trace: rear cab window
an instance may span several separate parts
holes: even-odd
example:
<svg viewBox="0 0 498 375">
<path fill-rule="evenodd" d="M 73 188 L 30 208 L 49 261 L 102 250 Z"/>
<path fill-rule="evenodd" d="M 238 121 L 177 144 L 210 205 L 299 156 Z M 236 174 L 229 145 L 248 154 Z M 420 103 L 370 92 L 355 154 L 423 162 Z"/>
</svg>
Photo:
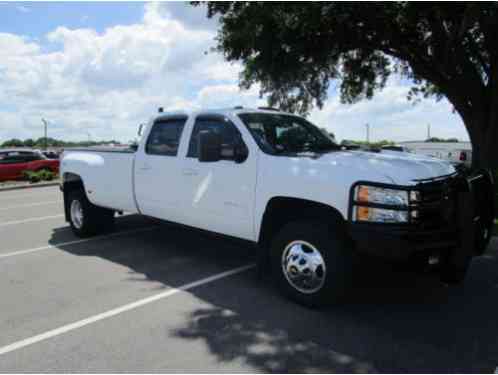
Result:
<svg viewBox="0 0 498 375">
<path fill-rule="evenodd" d="M 180 141 L 184 126 L 187 120 L 187 116 L 179 116 L 155 120 L 146 142 L 145 150 L 146 154 L 152 155 L 169 156 L 177 156 Z"/>
</svg>

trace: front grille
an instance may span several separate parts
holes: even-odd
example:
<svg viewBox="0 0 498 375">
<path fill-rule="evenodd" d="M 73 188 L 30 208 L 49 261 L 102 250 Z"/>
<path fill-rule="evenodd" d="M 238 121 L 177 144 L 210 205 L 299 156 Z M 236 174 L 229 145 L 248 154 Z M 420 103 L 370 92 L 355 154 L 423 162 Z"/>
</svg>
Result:
<svg viewBox="0 0 498 375">
<path fill-rule="evenodd" d="M 456 215 L 456 190 L 454 178 L 446 178 L 448 179 L 421 183 L 417 185 L 416 190 L 420 192 L 420 201 L 411 205 L 411 210 L 417 212 L 416 218 L 412 216 L 412 221 L 418 228 L 426 230 L 435 230 L 453 227 L 455 223 Z"/>
</svg>

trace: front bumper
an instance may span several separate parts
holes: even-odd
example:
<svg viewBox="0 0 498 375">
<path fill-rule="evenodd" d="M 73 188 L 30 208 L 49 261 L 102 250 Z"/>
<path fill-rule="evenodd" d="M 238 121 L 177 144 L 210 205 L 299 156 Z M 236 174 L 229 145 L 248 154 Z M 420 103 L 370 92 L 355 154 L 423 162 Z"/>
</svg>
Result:
<svg viewBox="0 0 498 375">
<path fill-rule="evenodd" d="M 391 224 L 356 222 L 349 220 L 348 227 L 350 236 L 354 243 L 357 253 L 372 255 L 395 261 L 408 261 L 414 259 L 423 259 L 427 260 L 431 257 L 442 258 L 445 262 L 467 264 L 470 257 L 483 253 L 487 244 L 494 221 L 493 202 L 493 181 L 490 174 L 482 172 L 470 176 L 456 175 L 446 179 L 423 181 L 416 186 L 423 192 L 429 192 L 425 195 L 430 198 L 429 210 L 418 221 L 405 224 Z M 419 205 L 416 209 L 424 209 Z"/>
<path fill-rule="evenodd" d="M 396 261 L 403 261 L 418 257 L 429 256 L 434 254 L 445 253 L 458 246 L 459 242 L 456 228 L 443 230 L 428 231 L 381 224 L 351 223 L 349 227 L 349 233 L 355 245 L 355 250 L 359 253 L 377 256 L 383 258 Z"/>
</svg>

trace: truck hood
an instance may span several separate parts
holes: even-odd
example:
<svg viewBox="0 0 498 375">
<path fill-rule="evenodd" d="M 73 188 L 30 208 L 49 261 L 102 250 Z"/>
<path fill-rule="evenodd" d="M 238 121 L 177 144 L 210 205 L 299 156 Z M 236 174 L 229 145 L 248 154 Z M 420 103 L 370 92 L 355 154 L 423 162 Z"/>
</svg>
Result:
<svg viewBox="0 0 498 375">
<path fill-rule="evenodd" d="M 319 160 L 328 164 L 337 165 L 348 168 L 352 172 L 359 169 L 363 171 L 362 176 L 368 176 L 381 175 L 385 177 L 395 184 L 402 185 L 412 185 L 416 183 L 416 180 L 437 177 L 454 173 L 455 169 L 452 164 L 446 161 L 426 156 L 402 152 L 377 152 L 355 151 L 340 151 L 320 155 Z"/>
</svg>

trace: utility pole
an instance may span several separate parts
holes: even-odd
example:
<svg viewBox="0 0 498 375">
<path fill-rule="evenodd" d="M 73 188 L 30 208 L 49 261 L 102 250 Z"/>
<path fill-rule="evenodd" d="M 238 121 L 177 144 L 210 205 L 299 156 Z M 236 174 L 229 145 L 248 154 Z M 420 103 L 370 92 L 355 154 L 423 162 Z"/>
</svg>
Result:
<svg viewBox="0 0 498 375">
<path fill-rule="evenodd" d="M 48 122 L 43 118 L 41 119 L 44 125 L 44 149 L 47 150 L 47 128 Z"/>
<path fill-rule="evenodd" d="M 367 122 L 367 124 L 365 124 L 366 128 L 366 141 L 368 145 L 370 142 L 370 126 Z"/>
</svg>

